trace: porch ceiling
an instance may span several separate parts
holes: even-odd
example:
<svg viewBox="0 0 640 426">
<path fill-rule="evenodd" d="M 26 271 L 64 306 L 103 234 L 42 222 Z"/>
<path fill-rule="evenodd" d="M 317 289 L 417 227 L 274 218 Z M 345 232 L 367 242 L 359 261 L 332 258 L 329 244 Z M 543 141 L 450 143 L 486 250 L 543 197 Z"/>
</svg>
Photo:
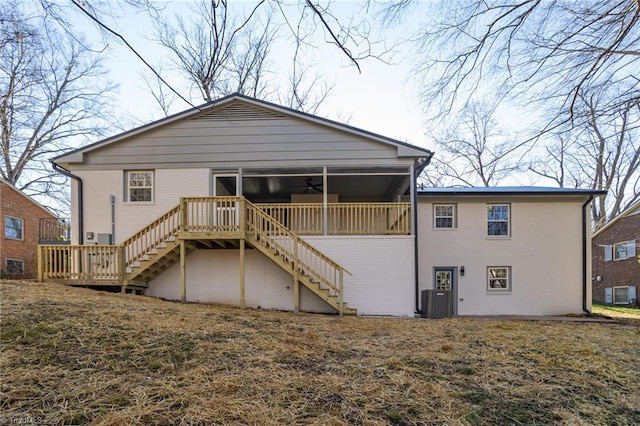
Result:
<svg viewBox="0 0 640 426">
<path fill-rule="evenodd" d="M 409 177 L 408 175 L 343 175 L 333 176 L 329 175 L 327 179 L 327 194 L 338 194 L 340 202 L 375 201 L 391 201 Z M 291 194 L 323 194 L 323 179 L 322 175 L 311 175 L 279 176 L 256 176 L 244 177 L 242 183 L 243 195 L 249 199 L 258 202 L 290 202 Z"/>
</svg>

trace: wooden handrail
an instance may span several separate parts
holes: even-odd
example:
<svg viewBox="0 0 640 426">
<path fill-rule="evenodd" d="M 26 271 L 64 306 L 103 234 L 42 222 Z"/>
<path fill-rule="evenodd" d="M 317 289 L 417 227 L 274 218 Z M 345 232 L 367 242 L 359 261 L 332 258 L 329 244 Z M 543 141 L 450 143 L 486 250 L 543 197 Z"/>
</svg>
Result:
<svg viewBox="0 0 640 426">
<path fill-rule="evenodd" d="M 141 259 L 151 251 L 166 241 L 177 233 L 180 225 L 179 215 L 180 211 L 180 205 L 178 205 L 155 220 L 138 232 L 121 243 L 124 248 L 125 254 L 126 266 L 130 266 Z"/>
<path fill-rule="evenodd" d="M 325 255 L 274 218 L 250 202 L 245 200 L 247 208 L 247 217 L 246 231 L 249 236 L 274 251 L 294 267 L 294 273 L 302 273 L 321 283 L 325 288 L 329 289 L 330 294 L 337 295 L 342 301 L 343 291 L 342 277 L 344 272 L 351 274 L 348 270 Z"/>
</svg>

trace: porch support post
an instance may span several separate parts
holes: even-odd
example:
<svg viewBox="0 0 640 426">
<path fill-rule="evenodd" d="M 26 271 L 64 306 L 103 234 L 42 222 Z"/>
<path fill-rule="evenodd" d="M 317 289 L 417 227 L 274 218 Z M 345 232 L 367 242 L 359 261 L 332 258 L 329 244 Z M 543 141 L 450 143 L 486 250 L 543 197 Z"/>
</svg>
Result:
<svg viewBox="0 0 640 426">
<path fill-rule="evenodd" d="M 240 253 L 240 304 L 241 308 L 245 308 L 246 304 L 245 297 L 245 240 L 241 238 L 239 247 Z"/>
<path fill-rule="evenodd" d="M 293 268 L 293 274 L 294 296 L 294 312 L 298 314 L 300 307 L 300 286 L 299 279 L 298 256 L 298 243 L 297 239 L 294 239 L 294 245 Z"/>
<path fill-rule="evenodd" d="M 328 182 L 327 171 L 327 167 L 323 165 L 323 235 L 328 235 L 328 190 L 327 186 Z"/>
<path fill-rule="evenodd" d="M 411 164 L 410 169 L 410 192 L 409 190 L 410 196 L 410 235 L 416 235 L 416 216 L 417 212 L 416 193 L 416 187 L 415 166 Z"/>
<path fill-rule="evenodd" d="M 181 294 L 181 301 L 186 303 L 186 259 L 185 261 L 186 255 L 186 247 L 185 240 L 181 238 L 180 243 L 180 272 Z"/>
</svg>

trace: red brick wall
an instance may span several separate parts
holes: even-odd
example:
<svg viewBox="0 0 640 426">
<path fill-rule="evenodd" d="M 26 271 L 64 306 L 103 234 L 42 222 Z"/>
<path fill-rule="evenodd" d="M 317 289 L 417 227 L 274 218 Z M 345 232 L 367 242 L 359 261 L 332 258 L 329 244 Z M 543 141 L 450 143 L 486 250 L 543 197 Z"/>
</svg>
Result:
<svg viewBox="0 0 640 426">
<path fill-rule="evenodd" d="M 635 285 L 640 293 L 640 264 L 637 257 L 624 260 L 610 261 L 604 261 L 604 246 L 630 240 L 636 240 L 636 245 L 640 244 L 640 214 L 634 214 L 620 219 L 592 240 L 592 250 L 593 260 L 592 264 L 593 290 L 593 301 L 605 302 L 605 287 Z M 636 255 L 640 254 L 640 250 L 636 247 Z M 597 281 L 597 276 L 601 276 L 601 281 Z"/>
<path fill-rule="evenodd" d="M 0 181 L 0 269 L 5 270 L 5 260 L 8 258 L 22 260 L 25 262 L 25 278 L 37 278 L 37 250 L 39 234 L 39 218 L 54 218 L 54 216 L 32 201 L 14 188 Z M 24 223 L 24 227 L 23 232 L 24 240 L 22 241 L 5 238 L 5 216 L 9 216 L 23 219 Z"/>
</svg>

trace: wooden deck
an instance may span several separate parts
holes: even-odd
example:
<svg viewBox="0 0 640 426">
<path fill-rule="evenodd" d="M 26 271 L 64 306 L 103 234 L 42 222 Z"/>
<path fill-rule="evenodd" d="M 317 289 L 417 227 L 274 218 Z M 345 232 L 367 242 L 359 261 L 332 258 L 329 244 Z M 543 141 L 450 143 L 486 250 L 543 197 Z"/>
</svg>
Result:
<svg viewBox="0 0 640 426">
<path fill-rule="evenodd" d="M 303 240 L 294 230 L 310 235 L 402 235 L 410 232 L 408 203 L 382 203 L 333 205 L 301 204 L 273 205 L 255 205 L 241 197 L 190 197 L 181 199 L 181 203 L 119 245 L 40 245 L 38 251 L 39 281 L 50 281 L 79 286 L 106 287 L 120 287 L 121 291 L 143 291 L 152 280 L 174 264 L 179 263 L 182 300 L 186 300 L 186 271 L 185 258 L 189 252 L 198 248 L 238 249 L 240 258 L 240 278 L 241 306 L 245 305 L 245 249 L 257 249 L 292 276 L 294 287 L 294 309 L 299 310 L 300 286 L 302 284 L 341 314 L 356 314 L 355 309 L 349 308 L 344 300 L 344 276 L 350 272 Z"/>
</svg>

